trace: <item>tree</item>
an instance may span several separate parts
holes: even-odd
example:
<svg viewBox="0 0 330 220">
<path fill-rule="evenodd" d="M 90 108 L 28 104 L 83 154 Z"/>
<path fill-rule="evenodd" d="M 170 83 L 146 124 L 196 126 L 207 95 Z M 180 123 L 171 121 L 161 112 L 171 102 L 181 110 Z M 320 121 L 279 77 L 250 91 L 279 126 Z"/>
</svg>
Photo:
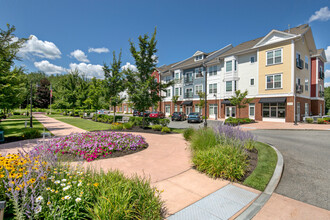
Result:
<svg viewBox="0 0 330 220">
<path fill-rule="evenodd" d="M 23 45 L 26 40 L 22 38 L 20 39 L 16 37 L 13 33 L 16 30 L 14 26 L 7 25 L 7 31 L 0 29 L 0 109 L 4 109 L 4 112 L 9 111 L 7 110 L 18 106 L 21 102 L 21 95 L 23 91 L 23 87 L 20 79 L 23 73 L 23 68 L 19 67 L 14 67 L 14 60 L 20 60 L 17 54 L 19 50 Z"/>
<path fill-rule="evenodd" d="M 96 110 L 102 107 L 103 103 L 102 102 L 102 98 L 104 95 L 104 90 L 102 89 L 103 85 L 101 80 L 97 79 L 94 77 L 90 83 L 88 95 L 88 98 L 83 102 L 86 104 L 93 107 Z M 97 119 L 97 117 L 95 117 L 95 122 Z"/>
<path fill-rule="evenodd" d="M 326 113 L 324 114 L 328 114 L 330 110 L 330 87 L 326 87 L 324 90 L 324 95 L 325 103 Z"/>
<path fill-rule="evenodd" d="M 139 36 L 139 40 L 138 51 L 137 49 L 132 41 L 130 41 L 130 51 L 135 61 L 135 65 L 138 71 L 134 71 L 128 68 L 125 73 L 127 77 L 127 90 L 128 94 L 136 109 L 143 112 L 153 106 L 157 104 L 161 99 L 159 93 L 166 90 L 166 88 L 173 84 L 172 82 L 164 84 L 160 87 L 160 83 L 157 82 L 152 74 L 154 71 L 158 59 L 155 53 L 157 52 L 156 45 L 157 44 L 156 37 L 156 28 L 151 38 L 146 34 L 143 36 Z M 145 127 L 145 117 L 143 113 L 143 121 L 142 126 Z"/>
<path fill-rule="evenodd" d="M 205 92 L 200 91 L 196 94 L 198 94 L 200 100 L 198 104 L 197 104 L 199 107 L 199 111 L 201 114 L 203 107 L 204 109 L 205 103 Z M 206 114 L 205 117 L 206 119 Z"/>
<path fill-rule="evenodd" d="M 172 99 L 173 105 L 176 105 L 177 102 L 179 98 L 179 96 L 177 95 L 173 96 Z M 175 107 L 176 106 L 174 106 L 174 107 Z"/>
<path fill-rule="evenodd" d="M 78 70 L 74 70 L 76 71 L 71 71 L 70 73 L 65 75 L 65 77 L 61 78 L 61 87 L 62 87 L 59 91 L 64 99 L 69 105 L 69 107 L 73 109 L 73 113 L 77 105 L 77 101 L 79 96 L 79 91 L 80 93 L 79 87 L 82 79 L 80 78 Z"/>
<path fill-rule="evenodd" d="M 35 103 L 36 101 L 36 107 L 43 108 L 48 108 L 48 106 L 50 103 L 50 83 L 48 79 L 46 78 L 44 78 L 40 80 L 40 85 L 37 89 Z"/>
<path fill-rule="evenodd" d="M 114 123 L 116 119 L 115 115 L 116 111 L 116 107 L 122 103 L 125 99 L 125 97 L 120 97 L 120 93 L 124 91 L 125 89 L 125 84 L 123 72 L 121 72 L 121 51 L 117 60 L 116 57 L 115 52 L 113 52 L 113 62 L 110 64 L 111 68 L 108 65 L 104 64 L 103 68 L 105 79 L 106 97 L 109 101 L 111 106 L 115 107 L 114 108 Z"/>
<path fill-rule="evenodd" d="M 235 91 L 235 96 L 233 96 L 229 99 L 232 105 L 236 106 L 237 107 L 239 111 L 238 118 L 240 117 L 240 110 L 241 108 L 245 108 L 247 105 L 245 104 L 249 104 L 254 98 L 246 98 L 247 94 L 248 96 L 248 92 L 247 90 L 244 92 L 242 94 L 240 90 L 236 90 L 238 91 Z"/>
</svg>

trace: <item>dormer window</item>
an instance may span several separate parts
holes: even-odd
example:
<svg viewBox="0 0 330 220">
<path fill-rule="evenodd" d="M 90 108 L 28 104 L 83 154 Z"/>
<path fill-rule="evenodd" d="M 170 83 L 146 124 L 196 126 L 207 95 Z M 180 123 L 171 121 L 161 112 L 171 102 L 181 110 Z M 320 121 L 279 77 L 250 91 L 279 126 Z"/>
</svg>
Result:
<svg viewBox="0 0 330 220">
<path fill-rule="evenodd" d="M 203 60 L 204 59 L 204 55 L 197 55 L 199 56 L 195 56 L 195 61 Z"/>
</svg>

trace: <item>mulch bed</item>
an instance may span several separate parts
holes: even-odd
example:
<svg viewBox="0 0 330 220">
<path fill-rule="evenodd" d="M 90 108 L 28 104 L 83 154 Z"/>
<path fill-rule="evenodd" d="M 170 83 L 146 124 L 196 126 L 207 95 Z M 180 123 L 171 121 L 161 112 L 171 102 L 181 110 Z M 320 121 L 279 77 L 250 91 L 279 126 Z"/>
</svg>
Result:
<svg viewBox="0 0 330 220">
<path fill-rule="evenodd" d="M 103 131 L 107 131 L 122 132 L 130 132 L 135 133 L 133 132 L 140 133 L 145 133 L 156 134 L 165 135 L 172 134 L 176 134 L 176 132 L 172 132 L 166 133 L 159 131 L 153 130 L 152 128 L 148 127 L 143 128 L 138 126 L 134 126 L 130 129 L 124 130 L 110 130 L 112 129 L 107 130 L 103 130 Z"/>
<path fill-rule="evenodd" d="M 244 182 L 245 179 L 250 176 L 256 167 L 258 162 L 258 152 L 255 148 L 253 151 L 247 151 L 249 163 L 250 163 L 248 171 L 246 172 L 244 176 L 240 181 L 240 182 Z"/>
</svg>

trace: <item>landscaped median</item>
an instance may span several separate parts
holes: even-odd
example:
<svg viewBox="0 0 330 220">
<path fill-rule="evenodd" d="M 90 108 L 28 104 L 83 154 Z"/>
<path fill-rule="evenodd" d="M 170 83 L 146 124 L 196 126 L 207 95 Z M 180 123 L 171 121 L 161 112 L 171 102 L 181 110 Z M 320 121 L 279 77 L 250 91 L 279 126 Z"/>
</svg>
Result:
<svg viewBox="0 0 330 220">
<path fill-rule="evenodd" d="M 226 125 L 220 125 L 214 128 L 201 129 L 197 130 L 191 129 L 186 129 L 184 133 L 185 139 L 190 141 L 190 144 L 192 152 L 192 161 L 196 169 L 214 178 L 221 178 L 241 183 L 259 190 L 263 191 L 267 185 L 273 174 L 277 160 L 276 152 L 268 145 L 255 141 L 255 137 L 248 131 L 242 131 L 239 127 L 235 127 Z"/>
</svg>

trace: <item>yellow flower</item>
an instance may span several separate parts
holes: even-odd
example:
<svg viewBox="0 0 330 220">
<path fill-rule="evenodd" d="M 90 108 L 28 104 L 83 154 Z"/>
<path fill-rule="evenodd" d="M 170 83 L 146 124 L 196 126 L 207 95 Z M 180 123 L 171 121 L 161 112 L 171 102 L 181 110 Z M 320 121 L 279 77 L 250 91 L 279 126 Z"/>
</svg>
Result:
<svg viewBox="0 0 330 220">
<path fill-rule="evenodd" d="M 99 183 L 94 183 L 93 185 L 96 187 L 100 186 L 99 185 Z"/>
<path fill-rule="evenodd" d="M 49 201 L 48 200 L 47 205 L 51 205 L 51 202 Z"/>
<path fill-rule="evenodd" d="M 57 195 L 58 191 L 58 190 L 56 190 L 55 192 Z"/>
<path fill-rule="evenodd" d="M 63 198 L 62 196 L 61 200 L 65 200 L 64 196 Z"/>
<path fill-rule="evenodd" d="M 41 177 L 41 178 L 44 182 L 47 178 L 47 176 L 46 175 L 42 176 Z"/>
<path fill-rule="evenodd" d="M 17 186 L 15 189 L 16 191 L 20 191 L 20 187 Z"/>
</svg>

